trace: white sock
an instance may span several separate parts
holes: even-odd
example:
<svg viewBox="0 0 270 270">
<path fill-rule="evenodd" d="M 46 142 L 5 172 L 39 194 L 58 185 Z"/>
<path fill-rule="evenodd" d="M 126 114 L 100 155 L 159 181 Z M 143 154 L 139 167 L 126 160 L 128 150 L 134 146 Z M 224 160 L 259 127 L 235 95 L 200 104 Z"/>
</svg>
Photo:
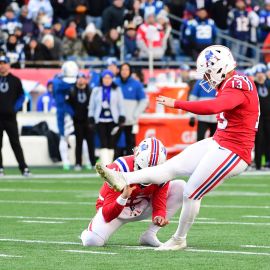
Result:
<svg viewBox="0 0 270 270">
<path fill-rule="evenodd" d="M 193 200 L 189 199 L 186 197 L 184 197 L 182 210 L 180 215 L 178 228 L 177 229 L 174 235 L 175 238 L 180 239 L 185 239 L 190 228 L 194 222 L 195 219 L 199 212 L 201 200 Z"/>
<path fill-rule="evenodd" d="M 66 139 L 61 137 L 59 145 L 59 150 L 63 165 L 70 165 L 69 157 L 68 152 L 68 144 L 66 140 Z"/>
</svg>

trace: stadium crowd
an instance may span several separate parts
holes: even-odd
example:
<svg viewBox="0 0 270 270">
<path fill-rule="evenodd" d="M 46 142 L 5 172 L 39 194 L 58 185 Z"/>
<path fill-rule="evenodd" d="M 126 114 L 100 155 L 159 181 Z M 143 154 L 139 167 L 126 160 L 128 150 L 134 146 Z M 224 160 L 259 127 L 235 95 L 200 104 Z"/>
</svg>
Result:
<svg viewBox="0 0 270 270">
<path fill-rule="evenodd" d="M 76 59 L 86 60 L 101 59 L 111 56 L 119 58 L 123 39 L 125 60 L 134 59 L 147 59 L 151 50 L 155 59 L 174 58 L 182 54 L 187 55 L 195 59 L 199 51 L 210 45 L 215 43 L 219 31 L 239 40 L 255 45 L 264 43 L 263 47 L 266 51 L 269 47 L 270 11 L 270 1 L 235 0 L 237 1 L 205 0 L 199 1 L 191 0 L 187 1 L 159 0 L 104 0 L 100 1 L 86 0 L 24 0 L 18 1 L 6 0 L 0 2 L 0 47 L 6 51 L 13 67 L 19 67 L 19 62 L 23 61 L 64 60 Z M 252 57 L 252 53 L 243 48 L 241 53 Z M 173 28 L 180 33 L 180 38 L 171 34 Z M 170 19 L 170 14 L 180 18 L 181 22 Z M 265 61 L 269 61 L 269 53 L 265 53 Z"/>
</svg>

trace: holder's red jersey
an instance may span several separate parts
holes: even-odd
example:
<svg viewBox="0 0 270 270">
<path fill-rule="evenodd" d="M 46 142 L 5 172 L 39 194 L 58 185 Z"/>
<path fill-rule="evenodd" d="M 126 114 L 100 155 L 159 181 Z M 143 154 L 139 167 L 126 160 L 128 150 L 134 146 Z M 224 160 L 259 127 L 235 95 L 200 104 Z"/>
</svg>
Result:
<svg viewBox="0 0 270 270">
<path fill-rule="evenodd" d="M 124 219 L 128 219 L 141 214 L 150 201 L 152 204 L 152 219 L 157 216 L 166 217 L 166 205 L 168 188 L 169 182 L 159 186 L 154 184 L 147 186 L 143 186 L 139 184 L 135 184 L 130 186 L 136 186 L 136 188 L 128 199 L 126 203 L 121 203 L 121 192 L 117 192 L 110 188 L 106 181 L 100 189 L 99 197 L 96 202 L 96 207 L 97 211 L 102 206 L 102 213 L 104 218 L 107 223 L 114 219 L 120 216 Z M 108 168 L 113 169 L 117 171 L 128 172 L 134 171 L 134 155 L 117 158 L 112 164 L 107 166 Z"/>
<path fill-rule="evenodd" d="M 256 87 L 253 81 L 248 77 L 239 75 L 234 72 L 233 76 L 223 82 L 217 90 L 217 94 L 216 98 L 212 100 L 188 102 L 180 101 L 175 101 L 175 108 L 180 108 L 198 114 L 215 114 L 219 113 L 217 116 L 218 122 L 217 129 L 213 137 L 218 142 L 220 146 L 224 147 L 239 155 L 244 160 L 249 164 L 251 163 L 251 152 L 254 146 L 256 132 L 258 127 L 259 117 L 260 112 L 258 96 Z"/>
</svg>

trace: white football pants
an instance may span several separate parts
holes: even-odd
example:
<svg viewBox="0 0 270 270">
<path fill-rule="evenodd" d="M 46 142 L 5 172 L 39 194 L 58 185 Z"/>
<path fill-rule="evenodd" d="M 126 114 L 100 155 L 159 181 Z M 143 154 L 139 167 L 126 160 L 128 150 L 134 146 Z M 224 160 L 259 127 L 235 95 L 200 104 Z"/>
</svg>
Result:
<svg viewBox="0 0 270 270">
<path fill-rule="evenodd" d="M 105 221 L 102 214 L 102 208 L 99 209 L 95 216 L 90 223 L 87 229 L 82 232 L 81 236 L 82 244 L 85 246 L 102 246 L 106 244 L 106 243 L 112 235 L 114 233 L 123 225 L 129 222 L 139 221 L 151 217 L 152 212 L 151 201 L 150 201 L 149 205 L 141 215 L 130 219 L 123 219 L 117 218 L 107 223 Z M 182 205 L 183 201 L 183 193 L 185 186 L 185 181 L 181 180 L 176 180 L 171 182 L 170 182 L 168 190 L 167 201 L 167 205 L 166 218 L 170 219 Z M 155 233 L 162 227 L 155 226 Z M 154 227 L 152 223 L 149 228 L 150 230 Z"/>
</svg>

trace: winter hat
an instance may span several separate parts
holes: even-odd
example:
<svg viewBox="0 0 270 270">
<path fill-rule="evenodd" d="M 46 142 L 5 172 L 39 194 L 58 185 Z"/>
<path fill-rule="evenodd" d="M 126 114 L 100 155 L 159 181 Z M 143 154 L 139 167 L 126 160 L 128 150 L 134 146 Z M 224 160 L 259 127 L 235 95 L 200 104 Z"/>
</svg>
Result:
<svg viewBox="0 0 270 270">
<path fill-rule="evenodd" d="M 101 73 L 101 77 L 103 78 L 108 75 L 109 75 L 113 80 L 114 76 L 113 72 L 107 69 L 105 70 Z"/>
<path fill-rule="evenodd" d="M 65 36 L 70 39 L 75 39 L 76 37 L 77 31 L 76 33 L 76 28 L 71 26 L 67 27 L 69 28 L 66 28 L 65 32 Z"/>
</svg>

